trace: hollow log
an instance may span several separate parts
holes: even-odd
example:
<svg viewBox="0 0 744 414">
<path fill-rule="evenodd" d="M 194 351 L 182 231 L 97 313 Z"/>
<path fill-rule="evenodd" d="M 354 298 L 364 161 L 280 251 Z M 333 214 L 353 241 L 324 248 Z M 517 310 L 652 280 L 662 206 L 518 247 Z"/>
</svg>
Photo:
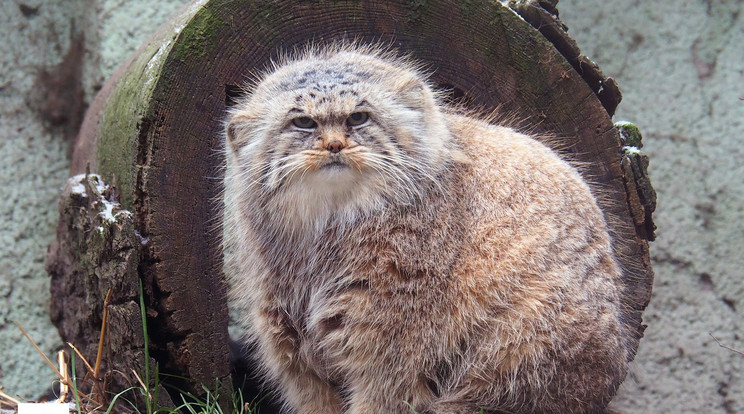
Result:
<svg viewBox="0 0 744 414">
<path fill-rule="evenodd" d="M 623 138 L 610 118 L 621 97 L 617 84 L 581 53 L 558 19 L 554 0 L 497 2 L 488 0 L 390 1 L 315 1 L 199 0 L 184 8 L 113 74 L 90 107 L 81 128 L 73 157 L 71 174 L 81 174 L 87 166 L 115 188 L 122 208 L 131 212 L 131 250 L 136 253 L 136 268 L 111 266 L 95 271 L 96 279 L 126 280 L 126 286 L 144 285 L 152 356 L 163 372 L 192 379 L 195 383 L 178 383 L 187 390 L 199 391 L 199 384 L 229 383 L 228 315 L 221 264 L 220 233 L 215 225 L 220 208 L 222 131 L 225 112 L 249 74 L 262 69 L 282 53 L 308 44 L 344 40 L 383 43 L 424 63 L 432 72 L 431 79 L 453 98 L 484 110 L 499 108 L 517 116 L 534 131 L 547 133 L 560 139 L 549 143 L 585 165 L 582 174 L 604 193 L 603 209 L 608 218 L 624 277 L 624 321 L 635 333 L 628 344 L 633 357 L 643 334 L 642 313 L 649 301 L 653 277 L 647 243 L 654 238 L 651 214 L 656 203 L 645 170 L 649 162 Z M 72 208 L 62 212 L 57 246 L 49 251 L 48 266 L 53 277 L 52 292 L 55 322 L 64 340 L 75 340 L 79 349 L 95 349 L 96 334 L 81 335 L 81 329 L 94 329 L 109 283 L 81 284 L 83 289 L 69 289 L 84 272 L 69 270 L 87 247 L 62 242 L 85 228 L 71 224 Z M 111 360 L 111 369 L 129 373 L 141 359 Z M 124 319 L 111 322 L 108 341 L 111 351 L 121 328 L 112 325 L 128 323 Z M 116 250 L 116 242 L 103 245 Z M 120 304 L 134 300 L 129 294 Z"/>
</svg>

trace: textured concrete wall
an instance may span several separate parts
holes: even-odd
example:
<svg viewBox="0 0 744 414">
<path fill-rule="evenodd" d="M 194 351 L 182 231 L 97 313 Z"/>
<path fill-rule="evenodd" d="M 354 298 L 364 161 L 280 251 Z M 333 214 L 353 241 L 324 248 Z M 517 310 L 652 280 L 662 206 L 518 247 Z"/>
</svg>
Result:
<svg viewBox="0 0 744 414">
<path fill-rule="evenodd" d="M 744 357 L 717 346 L 709 331 L 725 344 L 744 350 L 744 285 L 741 281 L 744 267 L 744 122 L 744 22 L 744 5 L 738 0 L 668 0 L 651 2 L 638 0 L 563 0 L 558 5 L 571 33 L 587 55 L 599 63 L 606 74 L 617 79 L 625 95 L 615 118 L 633 121 L 641 127 L 651 162 L 650 172 L 660 198 L 657 212 L 658 240 L 651 245 L 656 276 L 655 293 L 644 319 L 649 325 L 633 370 L 614 406 L 627 413 L 744 413 Z M 0 45 L 0 177 L 4 191 L 0 201 L 0 349 L 0 382 L 8 391 L 30 398 L 45 392 L 54 376 L 8 321 L 15 320 L 25 326 L 48 354 L 60 343 L 47 317 L 48 283 L 42 260 L 56 225 L 55 199 L 67 172 L 65 129 L 45 127 L 38 112 L 44 97 L 38 97 L 36 80 L 42 68 L 52 71 L 69 54 L 74 34 L 85 34 L 82 90 L 88 101 L 113 69 L 186 0 L 152 2 L 141 0 L 5 0 L 0 3 L 0 36 L 5 40 Z"/>
<path fill-rule="evenodd" d="M 653 298 L 644 318 L 649 326 L 641 343 L 634 370 L 615 405 L 627 413 L 744 413 L 744 357 L 718 346 L 710 333 L 727 345 L 744 350 L 744 158 L 744 3 L 738 0 L 645 1 L 639 0 L 563 0 L 558 4 L 562 18 L 585 53 L 597 62 L 606 74 L 616 78 L 625 96 L 614 118 L 634 121 L 644 133 L 645 150 L 651 157 L 650 175 L 658 195 L 658 208 L 655 217 L 658 239 L 650 246 L 656 275 Z"/>
<path fill-rule="evenodd" d="M 58 217 L 56 202 L 60 187 L 68 175 L 67 140 L 70 130 L 64 123 L 76 114 L 52 111 L 54 101 L 64 103 L 77 88 L 88 103 L 115 68 L 150 35 L 153 30 L 184 4 L 185 0 L 136 1 L 120 0 L 1 0 L 0 5 L 0 72 L 0 181 L 2 188 L 0 199 L 0 383 L 7 392 L 27 398 L 34 398 L 48 392 L 55 376 L 11 322 L 15 321 L 22 325 L 49 356 L 62 344 L 48 316 L 49 284 L 43 263 L 47 247 L 53 238 Z M 74 76 L 62 76 L 80 71 L 83 75 L 78 86 Z"/>
<path fill-rule="evenodd" d="M 0 199 L 0 283 L 0 383 L 11 393 L 15 392 L 29 398 L 37 396 L 50 386 L 54 375 L 10 321 L 15 321 L 25 327 L 43 350 L 49 354 L 61 342 L 48 317 L 49 284 L 43 265 L 46 248 L 53 236 L 57 217 L 55 206 L 59 186 L 67 175 L 66 142 L 63 128 L 49 128 L 49 121 L 43 121 L 39 111 L 41 105 L 38 80 L 42 70 L 51 68 L 61 62 L 70 48 L 74 32 L 72 26 L 74 20 L 79 26 L 85 19 L 79 11 L 83 2 L 73 1 L 64 7 L 39 1 L 20 3 L 3 0 L 0 4 L 0 87 L 0 182 L 3 190 Z"/>
</svg>

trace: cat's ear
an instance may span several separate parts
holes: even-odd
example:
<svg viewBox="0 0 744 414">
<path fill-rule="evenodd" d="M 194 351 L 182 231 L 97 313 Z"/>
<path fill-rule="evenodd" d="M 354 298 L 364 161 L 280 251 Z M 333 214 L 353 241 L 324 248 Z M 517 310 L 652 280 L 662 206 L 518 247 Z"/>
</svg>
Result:
<svg viewBox="0 0 744 414">
<path fill-rule="evenodd" d="M 436 105 L 434 95 L 429 86 L 418 77 L 407 73 L 396 80 L 395 88 L 402 103 L 407 107 L 417 110 L 424 110 L 432 107 Z"/>
<path fill-rule="evenodd" d="M 231 118 L 226 127 L 225 132 L 228 144 L 234 152 L 238 151 L 242 144 L 248 141 L 250 137 L 250 132 L 253 128 L 256 121 L 256 118 L 243 114 L 239 114 Z"/>
</svg>

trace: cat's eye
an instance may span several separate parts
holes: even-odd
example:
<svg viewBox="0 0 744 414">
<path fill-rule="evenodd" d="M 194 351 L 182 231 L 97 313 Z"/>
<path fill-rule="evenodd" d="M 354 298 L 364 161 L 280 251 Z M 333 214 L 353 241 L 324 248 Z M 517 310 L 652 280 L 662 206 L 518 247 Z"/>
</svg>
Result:
<svg viewBox="0 0 744 414">
<path fill-rule="evenodd" d="M 292 121 L 293 125 L 299 128 L 306 129 L 312 129 L 317 127 L 317 124 L 312 118 L 303 116 L 304 117 L 298 117 L 293 119 Z"/>
<path fill-rule="evenodd" d="M 357 112 L 350 114 L 346 121 L 349 126 L 358 126 L 363 124 L 367 121 L 369 117 L 368 113 L 364 112 Z"/>
</svg>

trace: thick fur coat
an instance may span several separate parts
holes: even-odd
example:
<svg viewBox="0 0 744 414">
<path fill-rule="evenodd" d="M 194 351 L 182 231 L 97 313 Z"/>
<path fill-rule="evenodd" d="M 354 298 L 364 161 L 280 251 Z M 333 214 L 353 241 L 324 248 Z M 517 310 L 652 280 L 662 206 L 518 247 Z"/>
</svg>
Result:
<svg viewBox="0 0 744 414">
<path fill-rule="evenodd" d="M 237 307 L 246 342 L 254 345 L 261 374 L 277 388 L 289 412 L 315 414 L 410 413 L 410 406 L 419 413 L 474 413 L 478 411 L 520 413 L 600 413 L 626 374 L 628 358 L 620 316 L 621 277 L 604 219 L 593 194 L 576 169 L 532 137 L 464 115 L 440 103 L 421 71 L 408 61 L 369 47 L 347 46 L 311 50 L 286 59 L 256 81 L 231 113 L 226 126 L 226 158 L 224 238 L 232 307 Z"/>
</svg>

